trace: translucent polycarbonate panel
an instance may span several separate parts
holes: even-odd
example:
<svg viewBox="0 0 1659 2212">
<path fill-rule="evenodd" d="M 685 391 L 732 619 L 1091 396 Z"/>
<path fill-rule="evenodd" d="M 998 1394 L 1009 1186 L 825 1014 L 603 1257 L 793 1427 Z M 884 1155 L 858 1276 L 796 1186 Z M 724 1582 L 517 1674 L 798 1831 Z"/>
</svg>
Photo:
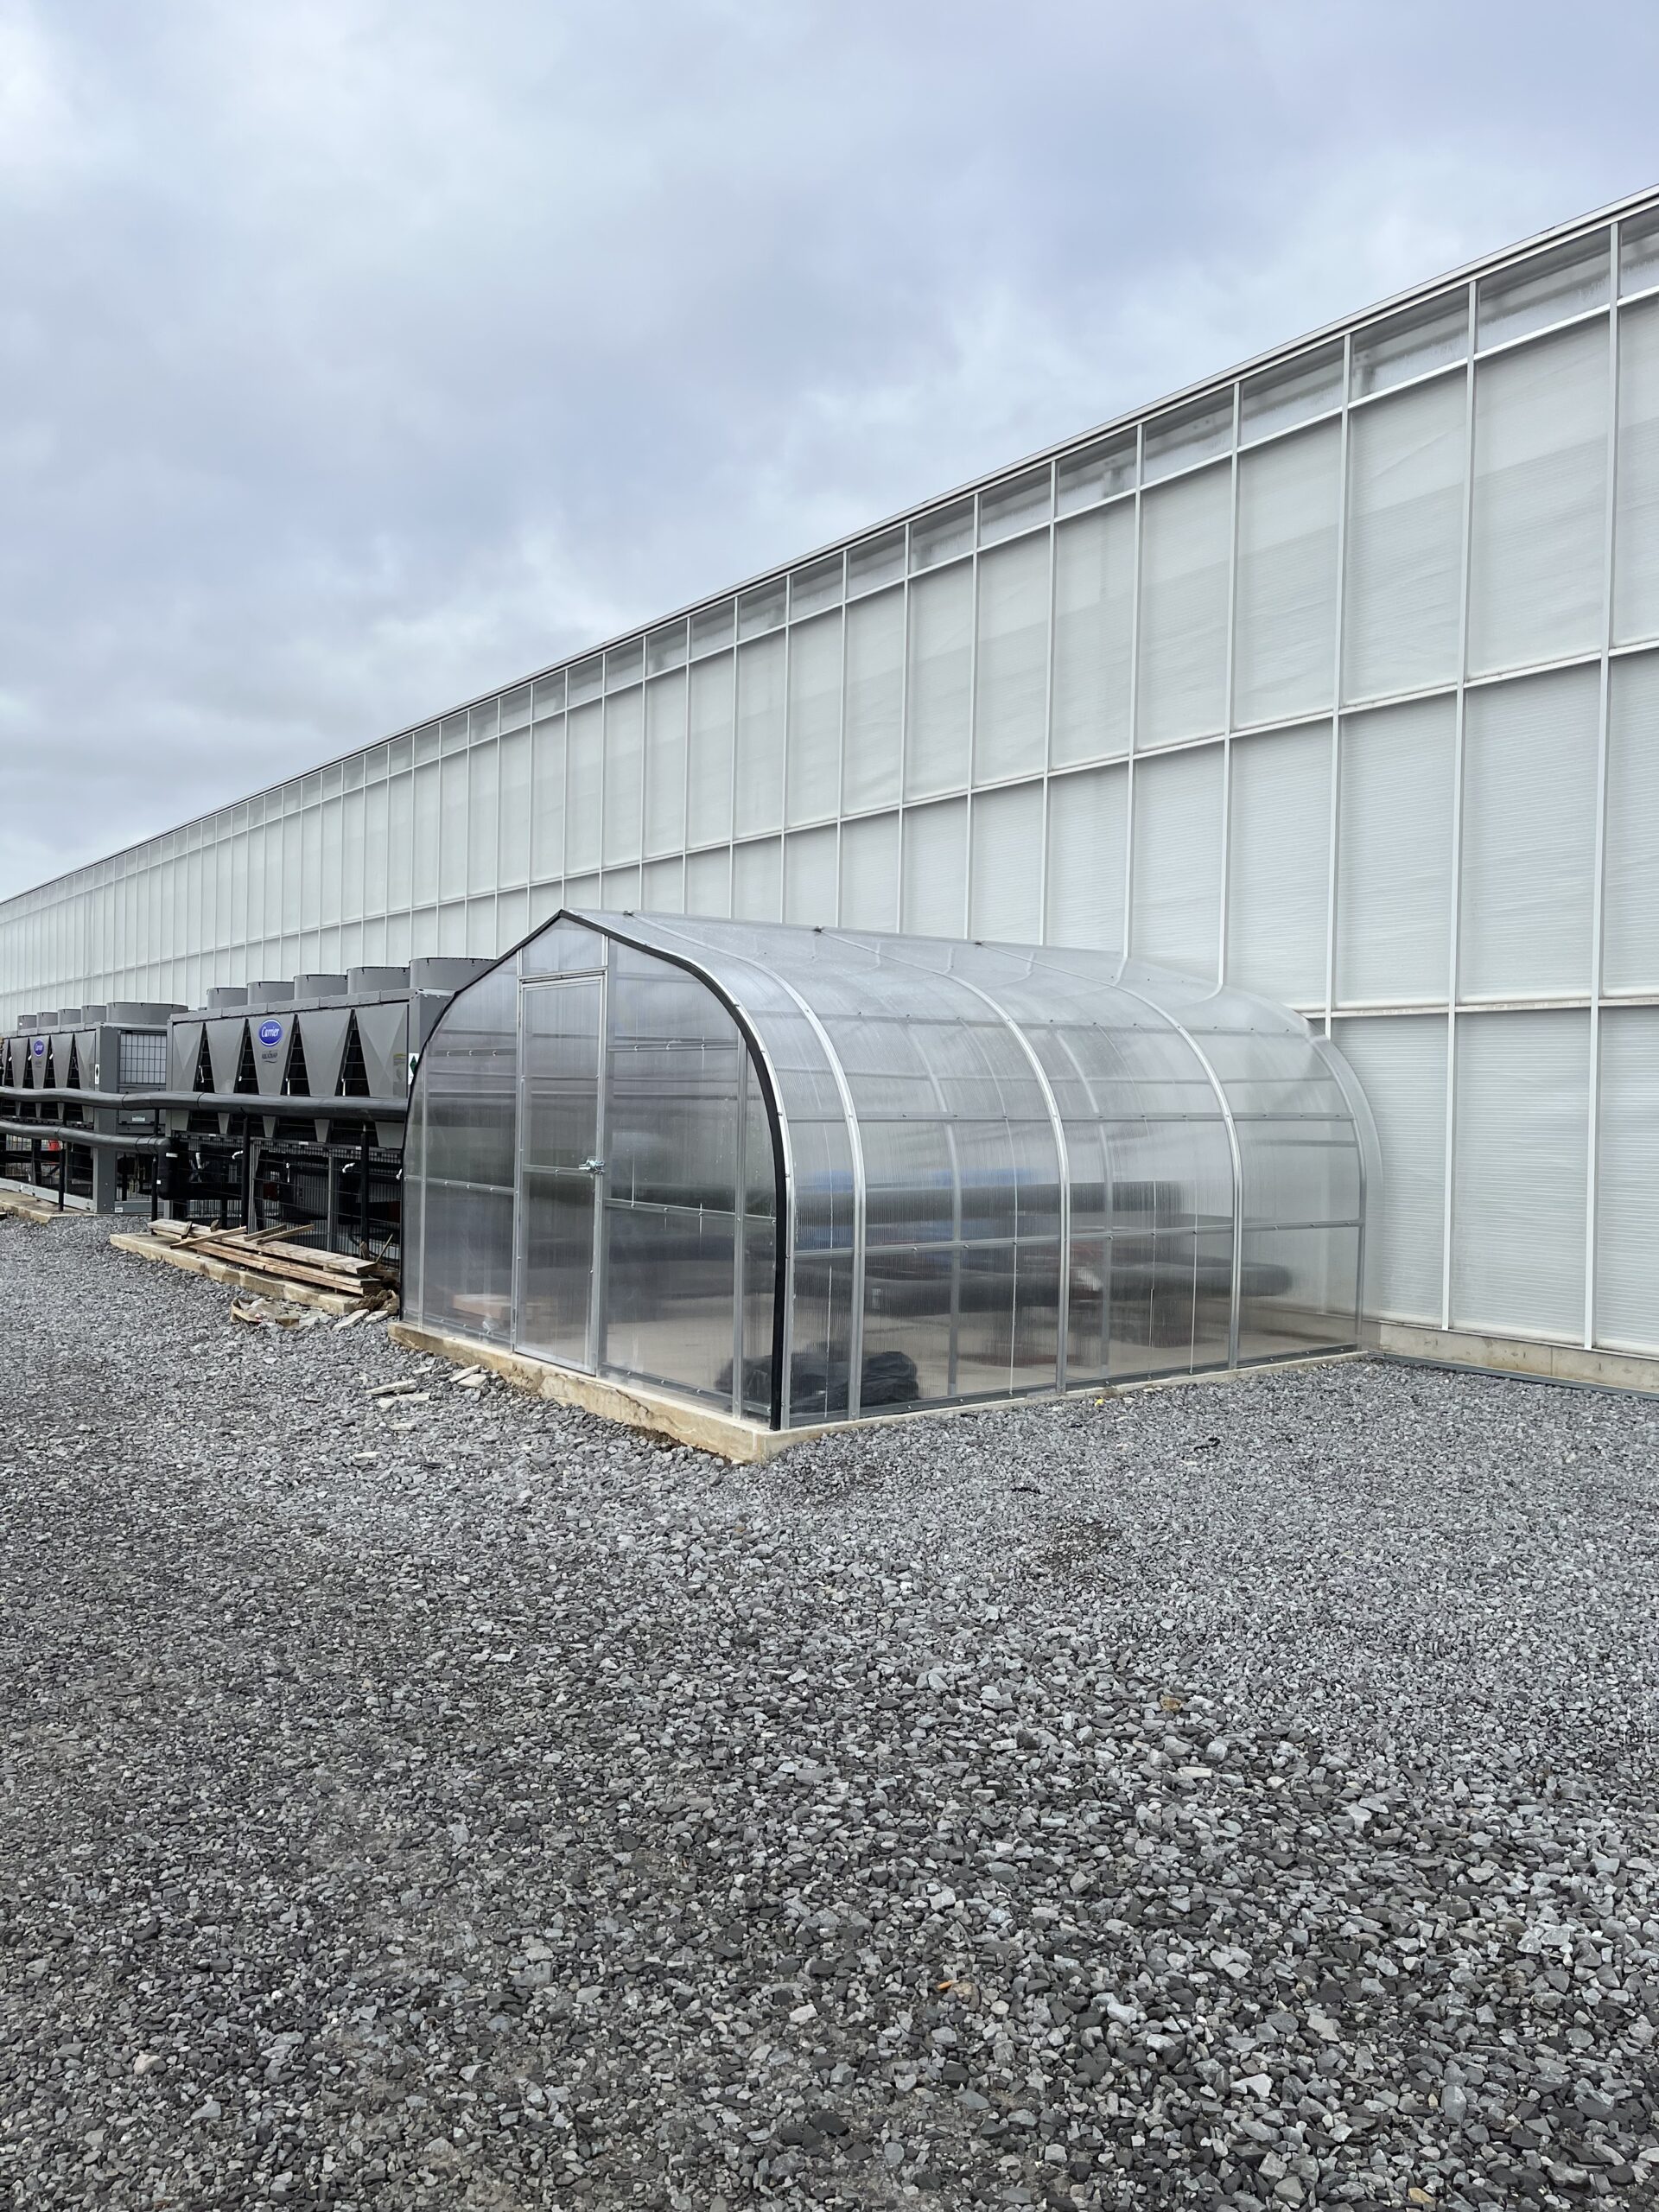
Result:
<svg viewBox="0 0 1659 2212">
<path fill-rule="evenodd" d="M 631 954 L 640 972 L 611 973 L 608 1027 L 605 1188 L 609 1204 L 734 1211 L 740 1162 L 737 1103 L 744 1073 L 745 1051 L 732 1016 L 700 980 L 679 969 Z"/>
<path fill-rule="evenodd" d="M 499 801 L 499 882 L 505 887 L 524 884 L 531 872 L 532 736 L 529 726 L 519 728 L 500 741 Z M 372 814 L 374 793 L 368 794 Z"/>
<path fill-rule="evenodd" d="M 518 954 L 520 972 L 526 981 L 596 971 L 604 964 L 605 940 L 593 930 L 573 921 L 561 919 L 539 931 Z"/>
<path fill-rule="evenodd" d="M 777 1244 L 775 1224 L 770 1220 L 747 1220 L 743 1224 L 743 1284 L 741 1324 L 743 1352 L 742 1380 L 738 1410 L 748 1418 L 767 1424 L 772 1419 L 773 1376 L 776 1368 L 776 1274 Z"/>
<path fill-rule="evenodd" d="M 1328 923 L 1330 804 L 1332 741 L 1330 725 L 1318 724 L 1300 729 L 1258 736 L 1235 743 L 1232 760 L 1230 856 L 1228 893 L 1227 973 L 1229 982 L 1274 999 L 1305 1005 L 1324 1001 Z"/>
<path fill-rule="evenodd" d="M 1622 296 L 1649 289 L 1659 282 L 1659 210 L 1649 210 L 1624 219 L 1618 226 L 1619 291 Z"/>
<path fill-rule="evenodd" d="M 955 1148 L 949 1122 L 921 1113 L 909 1119 L 886 1121 L 860 1114 L 860 1126 L 867 1186 L 867 1237 L 869 1246 L 950 1243 L 957 1235 L 957 1180 Z"/>
<path fill-rule="evenodd" d="M 920 798 L 963 787 L 968 780 L 974 612 L 974 577 L 971 565 L 964 565 L 913 581 L 909 592 L 905 789 L 906 798 Z"/>
<path fill-rule="evenodd" d="M 1058 1246 L 1052 1243 L 982 1247 L 962 1253 L 955 1393 L 964 1398 L 1007 1395 L 1054 1388 L 1057 1376 L 1059 1261 Z"/>
<path fill-rule="evenodd" d="M 1346 1116 L 1347 1109 L 1338 1081 L 1309 1033 L 1301 1028 L 1278 1033 L 1258 1027 L 1206 1027 L 1189 1017 L 1191 1031 L 1236 1116 L 1243 1118 L 1281 1116 Z"/>
<path fill-rule="evenodd" d="M 1455 679 L 1460 615 L 1467 404 L 1465 380 L 1462 376 L 1436 381 L 1353 413 L 1351 418 L 1344 569 L 1344 696 L 1351 700 L 1379 696 Z"/>
<path fill-rule="evenodd" d="M 732 655 L 724 654 L 693 664 L 690 675 L 688 764 L 687 836 L 693 845 L 724 840 L 731 836 L 735 685 Z"/>
<path fill-rule="evenodd" d="M 1233 442 L 1233 397 L 1230 391 L 1220 396 L 1209 396 L 1147 423 L 1143 433 L 1143 480 L 1149 484 L 1178 470 L 1183 470 L 1229 450 Z"/>
<path fill-rule="evenodd" d="M 734 603 L 728 600 L 691 614 L 690 627 L 690 652 L 694 659 L 731 645 L 734 636 Z"/>
<path fill-rule="evenodd" d="M 419 1312 L 426 1325 L 504 1344 L 512 1335 L 514 1200 L 512 1192 L 454 1185 L 428 1173 L 423 1181 Z"/>
<path fill-rule="evenodd" d="M 1304 1355 L 1313 1351 L 1344 1348 L 1357 1341 L 1358 1300 L 1359 1236 L 1358 1227 L 1310 1226 L 1280 1230 L 1246 1229 L 1240 1266 L 1238 1351 L 1241 1363 Z"/>
<path fill-rule="evenodd" d="M 684 912 L 684 865 L 682 859 L 676 856 L 645 863 L 642 870 L 641 907 L 649 913 L 677 914 Z"/>
<path fill-rule="evenodd" d="M 594 978 L 525 985 L 523 995 L 523 1118 L 520 1143 L 524 1165 L 542 1170 L 576 1173 L 596 1156 L 601 982 Z M 594 957 L 602 957 L 603 943 L 595 941 Z"/>
<path fill-rule="evenodd" d="M 1079 512 L 1133 489 L 1136 482 L 1138 435 L 1133 428 L 1061 458 L 1056 464 L 1056 511 L 1060 516 Z"/>
<path fill-rule="evenodd" d="M 1336 991 L 1338 1002 L 1396 1003 L 1446 997 L 1449 961 L 1457 702 L 1447 695 L 1343 719 L 1337 900 Z"/>
<path fill-rule="evenodd" d="M 426 1161 L 424 1139 L 424 1091 L 418 1084 L 411 1088 L 405 1128 L 403 1215 L 404 1235 L 402 1262 L 401 1300 L 404 1317 L 418 1320 L 424 1318 L 423 1255 L 424 1241 L 423 1217 L 426 1185 Z"/>
<path fill-rule="evenodd" d="M 530 925 L 528 893 L 522 890 L 503 892 L 494 903 L 496 907 L 495 944 L 511 946 L 523 938 Z M 371 957 L 365 944 L 364 954 L 365 961 Z"/>
<path fill-rule="evenodd" d="M 1048 841 L 1043 938 L 1050 944 L 1122 948 L 1125 934 L 1125 875 L 1127 862 L 1128 769 L 1121 765 L 1052 779 L 1048 785 Z"/>
<path fill-rule="evenodd" d="M 518 1204 L 520 1249 L 518 1302 L 515 1340 L 518 1347 L 568 1366 L 585 1369 L 589 1363 L 590 1304 L 594 1272 L 595 1183 L 591 1174 L 543 1173 L 526 1166 L 522 1175 Z"/>
<path fill-rule="evenodd" d="M 1460 1017 L 1457 1024 L 1457 1083 L 1452 1218 L 1452 1325 L 1457 1328 L 1573 1338 L 1583 1330 L 1588 1137 L 1589 1017 L 1586 1012 L 1510 1011 Z"/>
<path fill-rule="evenodd" d="M 439 815 L 437 894 L 442 900 L 464 896 L 467 890 L 469 841 L 467 798 L 468 761 L 463 751 L 446 755 L 437 766 Z M 314 811 L 302 817 L 305 874 L 315 897 L 317 817 Z"/>
<path fill-rule="evenodd" d="M 1659 1010 L 1645 1007 L 1607 1011 L 1600 1024 L 1599 1139 L 1597 1205 L 1596 1342 L 1613 1348 L 1648 1353 L 1659 1352 L 1659 1285 L 1652 1259 L 1659 1245 L 1659 1178 L 1655 1175 L 1655 1101 L 1659 1098 Z"/>
<path fill-rule="evenodd" d="M 843 594 L 845 555 L 838 551 L 794 572 L 789 580 L 789 610 L 791 621 L 801 620 L 841 603 Z"/>
<path fill-rule="evenodd" d="M 787 580 L 779 578 L 749 589 L 739 594 L 736 604 L 737 635 L 740 642 L 772 632 L 785 622 L 787 608 Z"/>
<path fill-rule="evenodd" d="M 979 793 L 972 804 L 969 930 L 972 936 L 1015 942 L 1036 942 L 1042 937 L 1042 860 L 1045 794 L 1041 782 Z"/>
<path fill-rule="evenodd" d="M 840 836 L 840 919 L 842 927 L 889 931 L 898 928 L 899 829 L 898 815 L 891 814 L 842 823 Z"/>
<path fill-rule="evenodd" d="M 920 518 L 910 524 L 910 569 L 914 573 L 938 567 L 972 550 L 975 531 L 975 503 L 967 498 Z"/>
<path fill-rule="evenodd" d="M 688 915 L 727 916 L 731 912 L 731 854 L 727 848 L 712 852 L 696 853 L 688 856 L 685 867 L 685 909 Z"/>
<path fill-rule="evenodd" d="M 441 841 L 446 847 L 445 872 L 456 875 L 447 854 L 460 849 L 455 832 L 465 829 L 458 810 L 445 836 L 442 828 L 444 798 L 440 787 L 441 764 L 434 761 L 415 770 L 413 852 L 413 904 L 427 904 L 440 896 L 439 858 Z M 283 837 L 283 928 L 296 927 L 298 921 L 297 842 L 290 836 L 297 825 L 290 819 L 282 824 Z M 452 779 L 457 770 L 452 763 Z"/>
<path fill-rule="evenodd" d="M 1236 1128 L 1241 1158 L 1243 1221 L 1246 1229 L 1274 1229 L 1333 1223 L 1357 1223 L 1361 1212 L 1360 1158 L 1352 1122 L 1346 1119 L 1321 1122 L 1305 1117 L 1239 1119 Z"/>
<path fill-rule="evenodd" d="M 499 948 L 497 928 L 497 900 L 493 895 L 468 900 L 465 911 L 465 953 L 468 957 L 493 958 Z"/>
<path fill-rule="evenodd" d="M 1618 385 L 1613 601 L 1613 640 L 1623 645 L 1659 637 L 1659 300 L 1624 309 L 1618 326 Z"/>
<path fill-rule="evenodd" d="M 1466 358 L 1468 349 L 1468 296 L 1461 289 L 1369 326 L 1356 334 L 1352 341 L 1352 394 L 1357 399 L 1388 389 Z"/>
<path fill-rule="evenodd" d="M 1602 960 L 1603 988 L 1610 991 L 1659 989 L 1659 655 L 1618 659 L 1611 666 L 1608 741 Z"/>
<path fill-rule="evenodd" d="M 1470 671 L 1479 675 L 1598 648 L 1604 627 L 1609 379 L 1607 327 L 1599 321 L 1535 342 L 1480 365 L 1477 372 L 1468 629 Z"/>
<path fill-rule="evenodd" d="M 1482 279 L 1478 286 L 1478 346 L 1485 349 L 1606 304 L 1611 289 L 1611 241 L 1607 230 L 1540 253 Z"/>
<path fill-rule="evenodd" d="M 851 1265 L 849 1257 L 803 1253 L 796 1260 L 791 1327 L 793 1350 L 786 1402 L 786 1426 L 801 1427 L 845 1417 L 848 1411 L 851 1329 Z"/>
<path fill-rule="evenodd" d="M 1381 1153 L 1379 1186 L 1367 1191 L 1365 1312 L 1373 1316 L 1438 1326 L 1441 1307 L 1446 1150 L 1446 1018 L 1426 1014 L 1398 1018 L 1346 1020 L 1337 1026 L 1336 1043 L 1357 1076 L 1376 1124 Z"/>
<path fill-rule="evenodd" d="M 452 1185 L 512 1189 L 514 1173 L 518 1058 L 516 980 L 510 968 L 493 971 L 451 1002 L 423 1054 L 420 1065 L 424 1098 L 427 1173 Z"/>
<path fill-rule="evenodd" d="M 1585 989 L 1590 980 L 1596 833 L 1599 671 L 1585 666 L 1471 690 L 1465 702 L 1459 980 L 1460 995 L 1523 997 Z"/>
<path fill-rule="evenodd" d="M 909 1249 L 886 1246 L 872 1249 L 865 1260 L 862 1380 L 875 1382 L 878 1394 L 870 1409 L 947 1402 L 958 1395 L 954 1351 L 962 1254 L 960 1247 L 947 1244 Z"/>
<path fill-rule="evenodd" d="M 779 839 L 769 838 L 733 848 L 731 910 L 734 918 L 773 923 L 781 918 L 782 879 L 782 844 Z"/>
<path fill-rule="evenodd" d="M 1053 650 L 1051 760 L 1057 766 L 1115 757 L 1129 750 L 1135 550 L 1135 510 L 1132 502 L 1122 502 L 1069 522 L 1055 532 Z"/>
<path fill-rule="evenodd" d="M 686 824 L 686 738 L 687 676 L 682 669 L 652 680 L 645 690 L 645 741 L 643 849 L 647 856 L 677 852 L 684 842 Z"/>
<path fill-rule="evenodd" d="M 567 797 L 565 868 L 568 874 L 597 867 L 601 859 L 601 816 L 603 791 L 605 706 L 596 701 L 573 709 L 567 718 Z"/>
<path fill-rule="evenodd" d="M 1154 745 L 1221 730 L 1225 721 L 1228 610 L 1231 525 L 1232 470 L 1212 467 L 1142 496 L 1137 690 L 1137 744 Z"/>
<path fill-rule="evenodd" d="M 839 611 L 795 626 L 789 637 L 786 817 L 791 826 L 828 819 L 836 814 L 841 779 L 842 618 Z"/>
<path fill-rule="evenodd" d="M 776 1223 L 783 1198 L 779 1185 L 779 1158 L 768 1102 L 770 1091 L 764 1084 L 752 1052 L 746 1041 L 743 1051 L 743 1075 L 744 1096 L 740 1163 L 741 1172 L 740 1205 L 745 1214 L 755 1221 Z"/>
<path fill-rule="evenodd" d="M 846 715 L 842 781 L 842 808 L 851 812 L 895 804 L 899 795 L 905 675 L 905 594 L 896 589 L 852 605 L 846 613 Z"/>
<path fill-rule="evenodd" d="M 645 734 L 644 692 L 638 685 L 607 698 L 604 709 L 604 761 L 603 772 L 604 857 L 607 864 L 638 861 L 641 854 Z"/>
<path fill-rule="evenodd" d="M 648 635 L 645 640 L 645 672 L 648 677 L 683 668 L 688 657 L 688 634 L 686 621 L 682 618 Z"/>
<path fill-rule="evenodd" d="M 974 774 L 976 781 L 986 782 L 1041 771 L 1046 757 L 1051 545 L 1047 534 L 1033 535 L 982 555 L 979 562 L 974 693 Z"/>
<path fill-rule="evenodd" d="M 789 643 L 782 634 L 773 634 L 740 647 L 737 658 L 737 704 L 734 795 L 736 835 L 776 830 L 782 823 L 786 713 L 786 663 Z"/>
<path fill-rule="evenodd" d="M 729 1409 L 733 1402 L 740 1218 L 732 1212 L 671 1207 L 638 1209 L 606 1203 L 605 1318 L 600 1365 L 604 1371 L 711 1401 Z"/>
<path fill-rule="evenodd" d="M 1331 704 L 1335 680 L 1338 520 L 1340 498 L 1341 430 L 1332 421 L 1247 454 L 1239 463 L 1236 582 L 1235 586 L 1234 718 L 1238 724 L 1281 720 Z"/>
<path fill-rule="evenodd" d="M 1240 402 L 1240 444 L 1252 444 L 1340 408 L 1344 390 L 1344 346 L 1338 341 L 1258 374 L 1243 384 Z"/>
<path fill-rule="evenodd" d="M 1047 520 L 1052 511 L 1051 469 L 1046 465 L 979 493 L 979 543 L 985 547 L 1027 531 Z"/>
<path fill-rule="evenodd" d="M 605 1337 L 600 1361 L 607 1370 L 732 1403 L 747 1055 L 733 1018 L 699 978 L 619 946 L 613 951 L 607 1028 L 605 1124 Z"/>
<path fill-rule="evenodd" d="M 902 927 L 917 934 L 958 937 L 963 932 L 966 914 L 967 805 L 960 799 L 907 811 L 903 818 Z"/>
<path fill-rule="evenodd" d="M 567 671 L 568 703 L 572 709 L 580 703 L 595 699 L 601 695 L 603 686 L 603 669 L 602 656 L 595 655 Z"/>
<path fill-rule="evenodd" d="M 1171 1231 L 1149 1234 L 1115 1234 L 1111 1248 L 1111 1372 L 1125 1377 L 1195 1371 L 1227 1364 L 1232 1306 L 1232 1243 L 1230 1232 L 1198 1233 Z"/>
<path fill-rule="evenodd" d="M 1134 810 L 1132 947 L 1137 957 L 1204 976 L 1216 975 L 1219 954 L 1223 761 L 1221 747 L 1207 747 L 1136 764 Z"/>
<path fill-rule="evenodd" d="M 619 690 L 640 683 L 645 672 L 644 640 L 637 638 L 607 650 L 605 655 L 605 683 L 607 692 Z"/>
<path fill-rule="evenodd" d="M 563 874 L 564 852 L 566 747 L 563 716 L 537 721 L 531 730 L 531 874 L 537 881 L 557 880 Z"/>
<path fill-rule="evenodd" d="M 820 828 L 795 833 L 785 840 L 784 866 L 784 920 L 789 924 L 802 925 L 833 925 L 837 917 L 838 832 L 834 823 Z"/>
<path fill-rule="evenodd" d="M 845 1121 L 803 1119 L 791 1104 L 791 1094 L 803 1087 L 799 1080 L 785 1077 L 779 1084 L 779 1104 L 789 1126 L 793 1162 L 793 1203 L 800 1255 L 850 1252 L 854 1243 L 854 1179 L 851 1148 Z"/>
<path fill-rule="evenodd" d="M 874 590 L 903 577 L 906 570 L 906 531 L 902 526 L 850 547 L 848 556 L 847 588 L 849 598 Z"/>
</svg>

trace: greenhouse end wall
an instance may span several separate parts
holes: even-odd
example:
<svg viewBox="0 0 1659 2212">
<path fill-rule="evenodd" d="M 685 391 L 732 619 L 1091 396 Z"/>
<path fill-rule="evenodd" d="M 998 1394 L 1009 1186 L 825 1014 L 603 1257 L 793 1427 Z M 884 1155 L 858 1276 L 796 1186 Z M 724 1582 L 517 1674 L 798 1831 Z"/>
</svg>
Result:
<svg viewBox="0 0 1659 2212">
<path fill-rule="evenodd" d="M 779 1428 L 1218 1369 L 1344 1347 L 1356 1341 L 1366 1179 L 1363 1125 L 1341 1061 L 1294 1013 L 1098 953 L 601 914 L 560 917 L 453 1001 L 423 1055 L 414 1092 L 407 1191 L 411 1255 L 405 1310 L 418 1325 L 699 1402 Z"/>
</svg>

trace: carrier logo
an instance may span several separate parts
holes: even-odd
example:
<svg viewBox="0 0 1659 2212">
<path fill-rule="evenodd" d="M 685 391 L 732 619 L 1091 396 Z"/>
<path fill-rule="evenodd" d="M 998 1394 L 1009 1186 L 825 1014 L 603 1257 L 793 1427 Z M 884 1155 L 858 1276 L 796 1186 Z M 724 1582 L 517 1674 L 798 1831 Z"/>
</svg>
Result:
<svg viewBox="0 0 1659 2212">
<path fill-rule="evenodd" d="M 280 1043 L 284 1033 L 282 1022 L 273 1020 L 267 1020 L 260 1025 L 257 1033 L 258 1039 L 261 1044 L 269 1046 L 273 1046 Z"/>
<path fill-rule="evenodd" d="M 44 1056 L 46 1050 L 46 1040 L 42 1038 L 35 1038 L 32 1043 L 32 1051 L 35 1057 L 41 1058 Z"/>
</svg>

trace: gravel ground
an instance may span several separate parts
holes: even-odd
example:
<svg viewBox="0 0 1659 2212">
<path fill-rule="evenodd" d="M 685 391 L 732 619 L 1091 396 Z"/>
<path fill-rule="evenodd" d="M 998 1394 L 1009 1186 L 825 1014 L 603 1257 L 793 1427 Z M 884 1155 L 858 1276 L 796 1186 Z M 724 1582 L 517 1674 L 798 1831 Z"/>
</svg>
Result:
<svg viewBox="0 0 1659 2212">
<path fill-rule="evenodd" d="M 0 2204 L 556 2207 L 1504 2205 L 1659 2202 L 1657 1405 L 1364 1363 L 842 1438 L 741 1474 L 505 1390 L 467 1391 L 370 1328 L 233 1326 L 226 1290 L 105 1251 L 97 1223 L 0 1224 L 6 1395 L 0 1440 Z M 418 1389 L 379 1410 L 368 1385 L 411 1376 Z"/>
</svg>

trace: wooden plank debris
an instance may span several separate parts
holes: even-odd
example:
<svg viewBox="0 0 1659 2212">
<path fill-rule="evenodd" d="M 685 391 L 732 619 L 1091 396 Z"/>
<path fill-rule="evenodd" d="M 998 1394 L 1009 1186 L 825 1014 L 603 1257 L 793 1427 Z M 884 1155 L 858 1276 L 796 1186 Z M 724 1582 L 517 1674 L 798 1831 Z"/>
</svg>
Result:
<svg viewBox="0 0 1659 2212">
<path fill-rule="evenodd" d="M 111 1248 L 160 1261 L 263 1296 L 313 1306 L 343 1317 L 396 1308 L 395 1273 L 384 1262 L 316 1250 L 292 1241 L 292 1229 L 257 1231 L 219 1229 L 206 1224 L 161 1220 L 149 1225 L 149 1234 L 111 1236 Z"/>
</svg>

